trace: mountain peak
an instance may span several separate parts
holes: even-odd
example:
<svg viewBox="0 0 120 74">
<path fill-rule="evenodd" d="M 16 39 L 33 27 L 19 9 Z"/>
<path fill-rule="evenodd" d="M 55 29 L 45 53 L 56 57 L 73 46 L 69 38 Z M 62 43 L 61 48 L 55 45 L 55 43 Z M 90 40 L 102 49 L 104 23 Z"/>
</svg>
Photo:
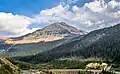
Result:
<svg viewBox="0 0 120 74">
<path fill-rule="evenodd" d="M 58 40 L 66 38 L 71 38 L 81 35 L 86 34 L 86 32 L 81 30 L 76 29 L 76 28 L 69 25 L 63 22 L 57 22 L 52 24 L 51 24 L 47 26 L 42 29 L 38 30 L 34 32 L 20 37 L 14 38 L 10 38 L 5 41 L 7 44 L 17 44 L 32 43 L 45 42 Z"/>
<path fill-rule="evenodd" d="M 64 22 L 58 22 L 54 23 L 44 28 L 43 29 L 43 30 L 48 31 L 64 31 L 77 34 L 81 34 L 80 35 L 85 33 L 85 31 L 76 29 L 75 27 L 69 25 Z"/>
</svg>

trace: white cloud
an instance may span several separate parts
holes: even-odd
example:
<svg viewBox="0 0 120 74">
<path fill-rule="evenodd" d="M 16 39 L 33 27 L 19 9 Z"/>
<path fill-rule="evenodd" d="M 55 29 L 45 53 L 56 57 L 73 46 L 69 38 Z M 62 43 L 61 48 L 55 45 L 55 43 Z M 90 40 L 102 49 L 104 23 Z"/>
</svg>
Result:
<svg viewBox="0 0 120 74">
<path fill-rule="evenodd" d="M 25 16 L 19 15 L 13 15 L 12 13 L 8 13 L 0 12 L 0 32 L 8 33 L 17 34 L 15 35 L 20 35 L 30 32 L 30 29 L 28 29 L 29 24 L 31 24 L 31 18 Z"/>
<path fill-rule="evenodd" d="M 65 7 L 64 9 L 62 5 L 58 5 L 58 6 L 51 9 L 47 9 L 40 12 L 40 15 L 43 16 L 53 16 L 58 15 L 62 13 L 66 13 L 65 9 L 66 11 Z"/>
<path fill-rule="evenodd" d="M 12 13 L 8 13 L 0 12 L 0 32 L 3 32 L 15 34 L 18 36 L 19 35 L 23 35 L 27 33 L 30 33 L 40 28 L 36 28 L 30 29 L 28 28 L 30 23 L 46 24 L 50 24 L 56 22 L 66 22 L 66 23 L 75 27 L 81 29 L 88 31 L 92 31 L 93 30 L 102 28 L 117 24 L 118 23 L 120 23 L 120 4 L 119 0 L 108 0 L 108 2 L 106 2 L 103 0 L 96 0 L 92 2 L 87 3 L 86 2 L 84 6 L 80 7 L 76 6 L 76 5 L 71 8 L 70 8 L 73 2 L 74 3 L 78 1 L 79 0 L 65 0 L 67 1 L 66 3 L 63 1 L 58 5 L 57 6 L 50 9 L 42 10 L 39 15 L 35 15 L 35 16 L 31 18 L 26 16 L 20 15 L 13 15 Z"/>
<path fill-rule="evenodd" d="M 60 4 L 63 6 L 69 7 L 70 4 L 73 4 L 77 2 L 79 0 L 61 0 Z"/>
<path fill-rule="evenodd" d="M 40 13 L 40 15 L 37 15 L 35 18 L 35 22 L 42 23 L 50 23 L 48 24 L 55 22 L 59 22 L 61 21 L 66 22 L 71 25 L 77 27 L 77 28 L 89 31 L 97 29 L 106 27 L 117 24 L 118 23 L 120 23 L 120 2 L 119 2 L 115 0 L 111 0 L 108 2 L 103 1 L 105 0 L 96 0 L 92 2 L 87 3 L 82 7 L 74 6 L 73 5 L 71 10 L 69 10 L 69 6 L 67 5 L 70 3 L 75 1 L 75 2 L 78 0 L 68 0 L 68 4 L 67 3 L 65 7 L 64 3 L 65 4 L 64 2 L 57 6 L 51 9 L 42 10 Z"/>
</svg>

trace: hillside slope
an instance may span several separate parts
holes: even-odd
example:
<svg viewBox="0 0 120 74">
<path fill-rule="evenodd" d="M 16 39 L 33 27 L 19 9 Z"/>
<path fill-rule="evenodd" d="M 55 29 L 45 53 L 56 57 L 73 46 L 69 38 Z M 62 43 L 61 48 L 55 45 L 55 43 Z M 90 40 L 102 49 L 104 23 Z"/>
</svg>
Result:
<svg viewBox="0 0 120 74">
<path fill-rule="evenodd" d="M 46 52 L 40 53 L 36 55 L 32 56 L 30 56 L 19 58 L 19 60 L 27 62 L 36 63 L 42 62 L 46 62 L 57 59 L 61 58 L 65 58 L 78 57 L 83 59 L 92 58 L 90 57 L 98 58 L 113 59 L 119 56 L 120 54 L 120 24 L 119 23 L 118 25 L 111 27 L 98 30 L 91 32 L 82 38 L 80 39 L 78 39 L 69 43 L 64 44 L 52 49 L 52 50 Z M 37 58 L 37 62 L 36 60 Z"/>
<path fill-rule="evenodd" d="M 0 74 L 20 74 L 20 72 L 19 68 L 11 63 L 8 59 L 4 57 L 0 57 Z"/>
<path fill-rule="evenodd" d="M 63 22 L 59 23 L 58 22 L 56 23 L 50 24 L 50 25 L 45 27 L 45 28 L 38 30 L 32 33 L 30 33 L 26 35 L 20 37 L 10 38 L 0 38 L 1 42 L 0 40 L 0 55 L 5 56 L 22 56 L 33 55 L 37 54 L 41 52 L 47 51 L 58 46 L 70 41 L 71 41 L 72 38 L 80 36 L 86 34 L 86 32 L 81 30 L 79 30 L 71 26 L 70 26 Z"/>
</svg>

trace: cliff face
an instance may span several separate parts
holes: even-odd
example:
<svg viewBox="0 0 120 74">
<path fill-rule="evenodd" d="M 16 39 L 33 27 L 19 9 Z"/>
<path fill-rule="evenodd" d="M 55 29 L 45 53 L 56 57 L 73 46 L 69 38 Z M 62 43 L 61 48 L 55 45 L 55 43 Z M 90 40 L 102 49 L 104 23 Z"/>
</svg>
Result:
<svg viewBox="0 0 120 74">
<path fill-rule="evenodd" d="M 8 59 L 4 57 L 0 57 L 0 74 L 20 74 L 20 72 L 19 68 L 11 63 Z"/>
</svg>

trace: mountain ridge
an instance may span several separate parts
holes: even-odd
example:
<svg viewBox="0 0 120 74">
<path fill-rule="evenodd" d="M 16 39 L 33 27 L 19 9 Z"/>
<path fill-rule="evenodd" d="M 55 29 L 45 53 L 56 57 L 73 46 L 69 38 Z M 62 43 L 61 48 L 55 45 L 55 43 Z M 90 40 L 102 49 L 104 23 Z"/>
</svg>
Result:
<svg viewBox="0 0 120 74">
<path fill-rule="evenodd" d="M 31 56 L 23 57 L 18 60 L 20 60 L 26 62 L 28 62 L 29 59 L 29 62 L 33 63 L 44 62 L 49 62 L 49 61 L 61 58 L 65 58 L 69 57 L 67 58 L 74 57 L 79 57 L 83 59 L 92 58 L 101 58 L 106 59 L 108 58 L 109 60 L 113 60 L 120 55 L 120 49 L 119 51 L 120 47 L 120 24 L 117 24 L 117 25 L 110 27 L 106 28 L 93 31 L 89 33 L 83 37 L 79 39 L 77 39 L 68 43 L 64 44 L 63 44 L 48 51 L 44 52 Z M 37 62 L 36 60 L 35 58 L 37 58 Z"/>
<path fill-rule="evenodd" d="M 48 42 L 58 40 L 65 38 L 69 38 L 70 36 L 70 38 L 81 35 L 86 34 L 86 32 L 82 30 L 79 30 L 74 27 L 70 26 L 63 22 L 56 22 L 58 23 L 54 23 L 47 26 L 42 29 L 40 29 L 32 33 L 30 33 L 20 37 L 10 38 L 1 38 L 0 40 L 6 41 L 4 42 L 7 44 L 24 44 L 33 43 L 44 42 Z"/>
<path fill-rule="evenodd" d="M 79 36 L 82 37 L 84 36 L 81 34 L 85 34 L 87 33 L 83 31 L 83 33 L 81 29 L 79 32 L 79 30 L 71 26 L 70 26 L 63 22 L 61 23 L 62 22 L 58 23 L 58 22 L 45 27 L 46 28 L 40 29 L 32 33 L 30 33 L 20 37 L 10 38 L 1 38 L 0 43 L 0 55 L 3 56 L 11 56 L 9 57 L 13 56 L 11 57 L 18 56 L 25 56 L 38 54 L 38 53 L 50 50 L 53 48 L 61 45 L 68 42 L 71 42 L 72 39 Z"/>
</svg>

